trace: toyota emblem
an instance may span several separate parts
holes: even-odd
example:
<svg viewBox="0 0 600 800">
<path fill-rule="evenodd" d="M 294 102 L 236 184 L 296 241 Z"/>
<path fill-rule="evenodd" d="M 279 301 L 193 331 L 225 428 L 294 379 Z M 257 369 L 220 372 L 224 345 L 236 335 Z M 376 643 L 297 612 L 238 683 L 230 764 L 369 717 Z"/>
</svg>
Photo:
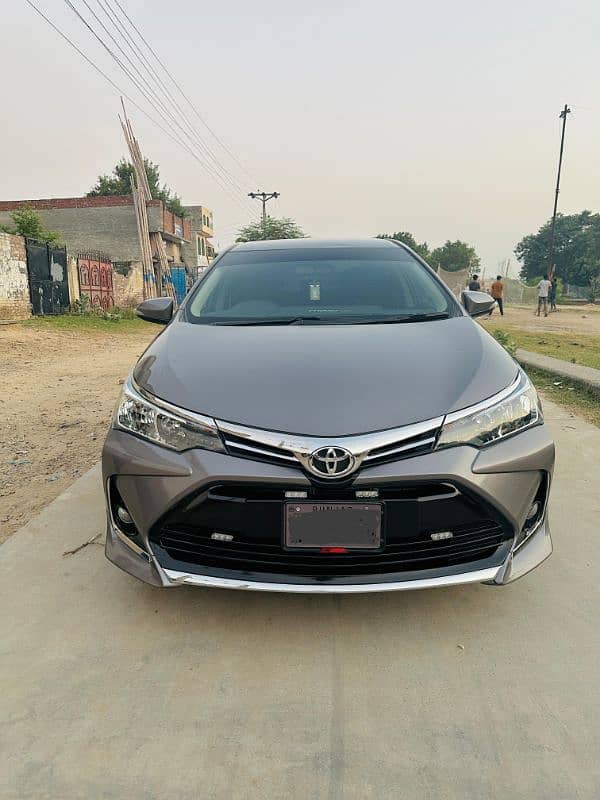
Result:
<svg viewBox="0 0 600 800">
<path fill-rule="evenodd" d="M 319 477 L 332 479 L 344 477 L 354 471 L 356 464 L 356 459 L 349 451 L 340 447 L 330 446 L 320 448 L 313 452 L 308 459 L 308 466 L 311 472 Z"/>
</svg>

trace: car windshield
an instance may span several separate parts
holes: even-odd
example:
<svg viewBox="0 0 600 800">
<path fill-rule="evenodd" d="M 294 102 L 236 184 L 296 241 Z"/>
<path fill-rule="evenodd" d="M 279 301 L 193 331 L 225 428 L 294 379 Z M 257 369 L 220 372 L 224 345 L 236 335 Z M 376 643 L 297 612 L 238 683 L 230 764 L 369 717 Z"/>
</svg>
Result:
<svg viewBox="0 0 600 800">
<path fill-rule="evenodd" d="M 423 265 L 401 247 L 391 245 L 370 247 L 300 247 L 287 249 L 257 250 L 232 249 L 219 260 L 194 292 L 186 306 L 186 319 L 194 323 L 243 325 L 382 323 L 420 321 L 443 318 L 459 313 L 456 302 Z"/>
</svg>

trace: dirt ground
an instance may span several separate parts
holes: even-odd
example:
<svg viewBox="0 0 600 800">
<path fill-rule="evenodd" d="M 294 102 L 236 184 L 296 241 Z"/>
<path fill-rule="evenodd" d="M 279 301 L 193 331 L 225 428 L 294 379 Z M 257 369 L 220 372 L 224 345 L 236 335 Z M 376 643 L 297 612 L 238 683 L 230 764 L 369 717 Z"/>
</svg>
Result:
<svg viewBox="0 0 600 800">
<path fill-rule="evenodd" d="M 0 373 L 2 377 L 2 391 L 0 395 L 0 543 L 6 539 L 58 495 L 83 472 L 98 460 L 104 436 L 123 380 L 156 331 L 152 326 L 137 332 L 122 332 L 45 330 L 21 325 L 0 325 Z"/>
<path fill-rule="evenodd" d="M 600 334 L 600 306 L 588 304 L 577 306 L 559 306 L 559 311 L 550 313 L 547 318 L 543 316 L 537 317 L 535 308 L 531 306 L 516 306 L 508 304 L 504 309 L 505 313 L 503 319 L 496 308 L 491 319 L 499 327 L 501 322 L 507 326 L 517 327 L 529 331 L 550 332 L 573 331 L 585 334 Z M 484 324 L 488 317 L 484 317 L 480 319 Z"/>
</svg>

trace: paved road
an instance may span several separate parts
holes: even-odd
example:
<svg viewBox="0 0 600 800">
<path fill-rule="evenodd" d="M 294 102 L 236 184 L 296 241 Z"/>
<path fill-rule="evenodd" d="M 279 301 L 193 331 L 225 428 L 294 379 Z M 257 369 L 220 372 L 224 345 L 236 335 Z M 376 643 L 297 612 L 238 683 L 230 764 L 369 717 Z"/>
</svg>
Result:
<svg viewBox="0 0 600 800">
<path fill-rule="evenodd" d="M 0 549 L 1 598 L 0 795 L 3 799 L 226 800 L 292 800 L 392 798 L 427 800 L 501 799 L 554 800 L 600 797 L 599 607 L 600 585 L 598 580 L 600 431 L 547 403 L 560 454 L 552 506 L 556 550 L 552 559 L 530 577 L 501 590 L 479 586 L 379 595 L 336 597 L 291 596 L 195 589 L 157 590 L 134 581 L 105 562 L 99 545 L 90 545 L 69 558 L 61 555 L 102 530 L 102 512 L 97 470 L 89 473 Z"/>
</svg>

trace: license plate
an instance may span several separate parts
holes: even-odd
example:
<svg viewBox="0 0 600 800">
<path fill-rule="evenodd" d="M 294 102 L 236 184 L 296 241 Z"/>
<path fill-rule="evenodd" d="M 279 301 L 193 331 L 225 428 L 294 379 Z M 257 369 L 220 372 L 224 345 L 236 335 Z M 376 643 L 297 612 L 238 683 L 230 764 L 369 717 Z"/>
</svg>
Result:
<svg viewBox="0 0 600 800">
<path fill-rule="evenodd" d="M 322 548 L 367 549 L 380 549 L 381 543 L 382 504 L 341 503 L 343 502 L 319 503 L 291 503 L 285 505 L 285 547 L 289 549 L 318 549 Z"/>
</svg>

